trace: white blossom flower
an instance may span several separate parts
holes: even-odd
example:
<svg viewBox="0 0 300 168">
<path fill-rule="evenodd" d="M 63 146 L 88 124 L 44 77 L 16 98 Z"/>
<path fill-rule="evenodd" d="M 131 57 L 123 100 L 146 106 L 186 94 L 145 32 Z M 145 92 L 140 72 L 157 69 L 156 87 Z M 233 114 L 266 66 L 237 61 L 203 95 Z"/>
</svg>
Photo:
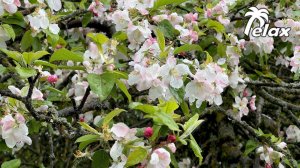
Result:
<svg viewBox="0 0 300 168">
<path fill-rule="evenodd" d="M 135 85 L 136 83 L 137 87 L 136 85 L 137 90 L 141 91 L 149 89 L 152 86 L 158 86 L 158 85 L 160 82 L 158 78 L 160 70 L 160 66 L 157 64 L 155 64 L 149 67 L 144 67 L 138 64 L 135 64 L 134 67 L 134 71 L 129 74 L 128 79 L 128 84 L 131 85 Z"/>
<path fill-rule="evenodd" d="M 149 28 L 149 24 L 147 20 L 142 21 L 144 22 L 140 22 L 141 24 L 137 26 L 136 26 L 131 23 L 128 25 L 127 34 L 129 43 L 130 41 L 129 49 L 136 50 L 134 49 L 138 49 L 140 44 L 144 42 L 147 38 L 151 37 L 151 30 Z"/>
<path fill-rule="evenodd" d="M 25 143 L 29 145 L 31 145 L 32 141 L 31 140 L 29 136 L 28 138 L 28 129 L 25 123 L 25 119 L 21 114 L 17 113 L 14 117 L 10 114 L 7 115 L 2 118 L 0 122 L 1 130 L 1 132 L 0 130 L 3 139 L 5 140 L 6 144 L 9 148 L 14 148 L 15 146 L 17 151 L 18 150 L 23 147 Z"/>
<path fill-rule="evenodd" d="M 291 71 L 297 73 L 299 71 L 300 65 L 300 46 L 296 46 L 294 49 L 294 55 L 291 59 L 290 65 L 292 66 L 292 67 Z"/>
<path fill-rule="evenodd" d="M 234 102 L 233 107 L 238 109 L 239 111 L 239 118 L 242 118 L 243 115 L 248 115 L 249 110 L 247 106 L 248 102 L 248 99 L 245 97 L 244 96 L 241 100 L 241 98 L 237 96 L 235 98 L 235 104 Z"/>
<path fill-rule="evenodd" d="M 135 128 L 131 129 L 125 124 L 123 123 L 117 123 L 112 126 L 111 131 L 113 134 L 114 139 L 119 140 L 125 139 L 126 140 L 132 140 L 136 139 L 136 136 L 135 135 L 137 130 Z"/>
<path fill-rule="evenodd" d="M 62 7 L 62 5 L 61 0 L 47 0 L 48 5 L 51 9 L 55 11 L 59 11 Z"/>
<path fill-rule="evenodd" d="M 131 21 L 129 17 L 129 15 L 128 10 L 122 10 L 124 11 L 118 10 L 116 10 L 112 15 L 111 20 L 112 18 L 112 22 L 116 25 L 115 27 L 116 31 L 121 31 L 126 29 Z"/>
<path fill-rule="evenodd" d="M 160 74 L 162 76 L 163 80 L 163 82 L 168 83 L 173 87 L 178 89 L 179 88 L 183 86 L 183 75 L 190 74 L 191 74 L 188 66 L 184 64 L 177 64 L 176 62 L 176 58 L 172 56 L 173 57 L 168 57 L 166 64 L 165 64 L 161 67 Z"/>
<path fill-rule="evenodd" d="M 211 104 L 213 103 L 217 105 L 221 105 L 223 101 L 222 100 L 221 94 L 224 90 L 224 88 L 228 86 L 229 82 L 227 74 L 225 74 L 220 66 L 214 63 L 210 63 L 204 68 L 206 69 L 198 70 L 197 71 L 195 75 L 193 75 L 194 79 L 186 85 L 185 92 L 185 97 L 188 98 L 190 103 L 193 103 L 195 100 L 197 109 L 201 105 L 203 101 L 207 101 Z"/>
<path fill-rule="evenodd" d="M 157 148 L 159 149 L 154 150 L 152 154 L 151 153 L 151 158 L 147 166 L 147 168 L 167 168 L 169 165 L 171 161 L 170 156 L 170 154 L 166 149 L 162 148 Z"/>
</svg>

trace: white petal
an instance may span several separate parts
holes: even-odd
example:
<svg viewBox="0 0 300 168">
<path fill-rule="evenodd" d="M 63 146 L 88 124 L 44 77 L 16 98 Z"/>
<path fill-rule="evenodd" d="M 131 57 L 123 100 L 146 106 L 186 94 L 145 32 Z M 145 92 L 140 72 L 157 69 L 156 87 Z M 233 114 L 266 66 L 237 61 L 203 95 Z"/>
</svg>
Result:
<svg viewBox="0 0 300 168">
<path fill-rule="evenodd" d="M 49 29 L 53 34 L 58 34 L 60 30 L 60 29 L 57 24 L 50 24 Z"/>
<path fill-rule="evenodd" d="M 62 7 L 61 0 L 47 0 L 47 2 L 50 8 L 55 11 L 59 11 Z"/>
</svg>

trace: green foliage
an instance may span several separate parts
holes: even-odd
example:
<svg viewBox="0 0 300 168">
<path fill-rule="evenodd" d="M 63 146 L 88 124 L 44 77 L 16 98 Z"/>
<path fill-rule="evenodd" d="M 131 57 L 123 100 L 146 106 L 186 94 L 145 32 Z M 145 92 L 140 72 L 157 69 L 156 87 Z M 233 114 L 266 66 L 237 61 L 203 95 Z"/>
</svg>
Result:
<svg viewBox="0 0 300 168">
<path fill-rule="evenodd" d="M 1 165 L 1 168 L 19 168 L 21 164 L 21 160 L 19 159 L 14 159 L 12 160 L 3 162 Z"/>
<path fill-rule="evenodd" d="M 83 57 L 78 54 L 75 53 L 64 48 L 61 49 L 57 50 L 51 55 L 49 62 L 50 60 L 50 62 L 59 61 L 68 61 L 81 62 L 83 61 Z"/>
<path fill-rule="evenodd" d="M 110 157 L 108 153 L 104 150 L 99 150 L 95 152 L 92 157 L 92 168 L 108 168 L 110 165 Z"/>
<path fill-rule="evenodd" d="M 136 148 L 129 154 L 126 165 L 126 166 L 130 167 L 128 166 L 133 166 L 141 162 L 146 158 L 148 153 L 147 150 L 141 147 L 138 147 Z"/>
<path fill-rule="evenodd" d="M 178 5 L 188 0 L 176 0 L 172 1 L 168 0 L 156 0 L 154 3 L 154 7 L 151 9 L 156 9 L 162 6 L 169 5 L 171 4 Z"/>
<path fill-rule="evenodd" d="M 100 75 L 96 74 L 89 74 L 87 78 L 92 91 L 99 96 L 100 100 L 102 101 L 106 99 L 109 95 L 113 88 L 115 83 L 115 77 L 109 73 L 105 73 Z"/>
<path fill-rule="evenodd" d="M 174 53 L 174 54 L 178 54 L 182 52 L 186 52 L 195 50 L 196 51 L 202 51 L 202 49 L 199 45 L 193 44 L 185 44 L 179 47 L 175 48 Z"/>
<path fill-rule="evenodd" d="M 166 38 L 171 40 L 176 38 L 177 36 L 178 34 L 179 36 L 179 31 L 174 28 L 171 23 L 167 20 L 164 20 L 158 23 L 158 28 L 163 34 Z"/>
<path fill-rule="evenodd" d="M 106 115 L 103 121 L 103 125 L 105 125 L 109 124 L 110 121 L 115 117 L 121 113 L 127 110 L 120 109 L 116 108 L 118 109 L 115 109 Z"/>
</svg>

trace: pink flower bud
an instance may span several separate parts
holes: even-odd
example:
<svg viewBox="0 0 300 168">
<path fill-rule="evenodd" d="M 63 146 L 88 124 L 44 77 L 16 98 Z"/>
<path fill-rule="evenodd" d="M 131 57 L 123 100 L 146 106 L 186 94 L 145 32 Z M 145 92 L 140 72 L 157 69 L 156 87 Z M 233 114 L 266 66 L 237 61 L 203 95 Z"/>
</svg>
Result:
<svg viewBox="0 0 300 168">
<path fill-rule="evenodd" d="M 47 79 L 48 82 L 52 84 L 56 83 L 58 80 L 58 79 L 57 75 L 50 75 Z"/>
<path fill-rule="evenodd" d="M 151 127 L 147 127 L 144 131 L 144 135 L 146 138 L 150 138 L 153 134 L 153 128 Z"/>
<path fill-rule="evenodd" d="M 169 134 L 167 138 L 167 141 L 170 142 L 175 142 L 176 140 L 176 136 L 171 134 Z"/>
<path fill-rule="evenodd" d="M 268 163 L 266 163 L 265 166 L 265 168 L 272 168 L 272 164 Z"/>
</svg>

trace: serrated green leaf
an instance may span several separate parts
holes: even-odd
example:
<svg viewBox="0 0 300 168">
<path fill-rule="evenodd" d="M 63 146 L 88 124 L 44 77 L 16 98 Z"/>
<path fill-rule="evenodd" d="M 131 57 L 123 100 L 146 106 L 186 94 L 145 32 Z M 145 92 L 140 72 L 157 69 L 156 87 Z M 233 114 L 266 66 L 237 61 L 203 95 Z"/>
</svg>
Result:
<svg viewBox="0 0 300 168">
<path fill-rule="evenodd" d="M 171 23 L 167 20 L 164 20 L 158 23 L 158 29 L 163 33 L 165 37 L 172 40 L 174 39 L 180 34 L 178 30 L 175 29 Z"/>
<path fill-rule="evenodd" d="M 19 168 L 21 165 L 21 160 L 19 159 L 14 159 L 12 160 L 3 162 L 1 165 L 1 168 Z"/>
<path fill-rule="evenodd" d="M 57 61 L 68 61 L 81 62 L 83 61 L 83 57 L 75 53 L 64 48 L 60 49 L 54 52 L 50 58 L 50 62 Z"/>
<path fill-rule="evenodd" d="M 0 47 L 0 51 L 4 52 L 7 56 L 13 59 L 18 62 L 18 63 L 23 64 L 23 61 L 22 54 L 16 51 L 11 51 L 1 48 Z"/>
<path fill-rule="evenodd" d="M 152 9 L 157 9 L 162 6 L 173 4 L 174 5 L 178 5 L 188 0 L 171 0 L 173 1 L 169 0 L 156 0 Z"/>
<path fill-rule="evenodd" d="M 137 147 L 136 149 L 129 154 L 126 165 L 126 166 L 130 167 L 128 166 L 133 166 L 141 162 L 146 158 L 148 154 L 147 150 L 141 147 Z"/>
<path fill-rule="evenodd" d="M 29 30 L 25 32 L 21 40 L 21 50 L 25 51 L 27 49 L 32 46 L 33 42 L 33 38 L 31 34 L 31 30 Z"/>
<path fill-rule="evenodd" d="M 126 86 L 122 81 L 118 80 L 116 80 L 116 83 L 117 85 L 120 89 L 126 96 L 127 97 L 129 102 L 133 101 L 132 100 L 132 98 L 129 92 L 128 91 L 127 87 Z"/>
<path fill-rule="evenodd" d="M 108 153 L 104 150 L 99 150 L 95 152 L 92 157 L 92 168 L 108 168 L 110 165 L 110 157 Z"/>
<path fill-rule="evenodd" d="M 87 134 L 89 135 L 85 135 L 78 138 L 75 142 L 75 143 L 87 141 L 96 140 L 100 140 L 100 136 L 99 135 L 91 134 Z"/>
<path fill-rule="evenodd" d="M 109 124 L 110 121 L 116 116 L 125 111 L 127 110 L 117 108 L 115 109 L 106 115 L 103 121 L 103 125 L 105 125 Z"/>
<path fill-rule="evenodd" d="M 162 112 L 158 111 L 160 112 L 155 112 L 154 114 L 148 115 L 149 117 L 153 118 L 153 119 L 156 123 L 165 125 L 169 127 L 169 129 L 170 129 L 174 131 L 179 131 L 179 127 L 178 126 L 172 117 L 172 116 L 166 113 Z"/>
<path fill-rule="evenodd" d="M 36 75 L 37 73 L 35 69 L 31 68 L 20 67 L 16 67 L 16 70 L 18 74 L 19 74 L 21 78 L 28 78 Z"/>
<path fill-rule="evenodd" d="M 182 52 L 186 52 L 195 50 L 196 51 L 203 51 L 201 47 L 199 45 L 193 44 L 185 44 L 179 47 L 175 48 L 174 53 L 174 54 L 178 54 Z"/>
<path fill-rule="evenodd" d="M 196 157 L 197 156 L 199 159 L 199 165 L 201 165 L 203 160 L 202 151 L 198 144 L 197 143 L 192 135 L 190 135 L 191 140 L 190 141 L 190 147 L 193 151 Z"/>
<path fill-rule="evenodd" d="M 165 50 L 165 39 L 163 33 L 158 29 L 155 30 L 155 35 L 156 35 L 160 50 L 163 51 Z"/>
<path fill-rule="evenodd" d="M 0 25 L 2 26 L 2 27 L 9 36 L 11 39 L 12 37 L 13 42 L 14 41 L 16 36 L 14 30 L 11 26 L 7 24 Z"/>
<path fill-rule="evenodd" d="M 90 12 L 86 13 L 83 17 L 82 22 L 82 26 L 85 27 L 86 27 L 93 17 L 93 14 Z"/>
<path fill-rule="evenodd" d="M 50 54 L 46 51 L 39 51 L 34 53 L 32 52 L 25 52 L 22 54 L 24 59 L 28 66 L 29 65 L 30 65 L 35 61 L 39 59 L 48 54 Z"/>
<path fill-rule="evenodd" d="M 255 141 L 251 140 L 248 140 L 246 144 L 244 154 L 243 152 L 244 156 L 246 156 L 258 147 L 259 144 Z"/>
<path fill-rule="evenodd" d="M 106 99 L 109 95 L 111 92 L 113 88 L 115 83 L 115 79 L 114 75 L 112 75 L 108 73 L 105 73 L 100 75 L 96 74 L 89 74 L 87 77 L 87 79 L 92 91 L 99 96 L 100 100 L 102 101 Z"/>
<path fill-rule="evenodd" d="M 92 133 L 99 134 L 99 132 L 87 124 L 88 123 L 83 122 L 79 122 L 79 123 L 83 128 Z"/>
</svg>

